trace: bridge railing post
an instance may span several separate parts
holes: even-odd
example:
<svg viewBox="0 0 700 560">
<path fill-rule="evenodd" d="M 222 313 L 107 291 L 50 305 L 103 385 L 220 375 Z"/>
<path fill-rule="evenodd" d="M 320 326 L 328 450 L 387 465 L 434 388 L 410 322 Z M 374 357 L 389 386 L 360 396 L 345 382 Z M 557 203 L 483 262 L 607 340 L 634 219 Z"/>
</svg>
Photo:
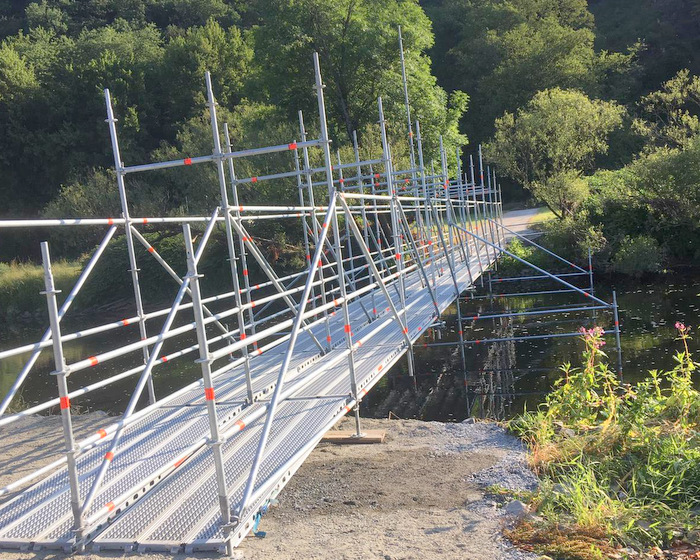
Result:
<svg viewBox="0 0 700 560">
<path fill-rule="evenodd" d="M 391 221 L 395 255 L 394 256 L 397 267 L 399 287 L 399 294 L 401 307 L 405 312 L 406 306 L 406 296 L 402 241 L 399 229 L 399 222 L 397 206 L 399 204 L 395 187 L 393 181 L 392 173 L 393 169 L 389 145 L 383 108 L 382 98 L 378 97 L 378 104 L 379 119 L 385 172 L 387 183 L 387 195 L 391 197 L 390 203 Z M 407 351 L 408 375 L 414 378 L 414 387 L 415 385 L 415 361 L 412 344 L 409 342 Z"/>
<path fill-rule="evenodd" d="M 359 412 L 359 397 L 356 379 L 353 337 L 349 311 L 345 281 L 345 273 L 343 265 L 343 254 L 341 244 L 337 210 L 331 213 L 333 234 L 336 253 L 337 271 L 337 280 L 340 291 L 344 321 L 344 329 L 346 344 L 348 351 L 348 363 L 351 391 L 355 403 L 356 437 L 362 437 Z M 333 201 L 334 206 L 337 198 L 336 190 L 334 185 L 330 147 L 330 140 L 327 127 L 325 103 L 323 92 L 324 86 L 322 82 L 318 53 L 314 53 L 315 86 L 318 106 L 320 125 L 320 141 L 322 146 L 329 199 Z M 345 219 L 347 228 L 352 218 L 351 214 L 346 211 Z M 389 174 L 386 180 L 390 180 Z"/>
<path fill-rule="evenodd" d="M 124 165 L 121 158 L 116 125 L 117 120 L 114 115 L 109 88 L 104 90 L 107 119 L 112 147 L 117 183 L 125 229 L 125 236 L 134 296 L 138 318 L 139 331 L 142 340 L 148 338 L 145 315 L 143 307 L 143 303 L 136 255 L 132 229 L 132 221 L 129 210 L 125 181 Z M 150 404 L 154 403 L 156 399 L 152 378 L 150 372 L 146 380 Z M 142 350 L 144 364 L 148 363 L 150 357 L 148 348 L 144 346 Z"/>
<path fill-rule="evenodd" d="M 428 249 L 430 257 L 431 271 L 431 276 L 433 287 L 436 287 L 436 262 L 432 230 L 433 226 L 432 221 L 432 214 L 430 213 L 428 204 L 429 196 L 426 178 L 422 140 L 419 121 L 416 121 L 416 129 L 417 149 L 418 153 L 420 174 L 424 208 L 424 226 L 426 229 L 428 241 Z"/>
<path fill-rule="evenodd" d="M 362 178 L 362 172 L 357 135 L 356 131 L 353 131 L 353 150 L 355 158 L 356 168 L 356 179 L 358 186 L 358 194 L 365 195 L 365 189 L 364 182 Z M 369 237 L 370 230 L 367 218 L 366 205 L 364 200 L 362 200 L 361 212 L 361 216 L 363 224 L 363 236 L 365 244 L 368 248 L 370 244 Z M 373 319 L 376 319 L 378 315 L 376 305 L 376 301 L 375 292 L 372 290 L 371 297 Z M 350 243 L 352 238 L 348 229 L 348 242 Z M 381 252 L 377 257 L 381 258 Z M 370 182 L 372 179 L 370 176 Z"/>
<path fill-rule="evenodd" d="M 227 489 L 227 483 L 221 447 L 224 442 L 220 434 L 217 416 L 215 388 L 212 381 L 211 364 L 211 359 L 204 320 L 203 306 L 201 300 L 200 279 L 202 275 L 198 274 L 190 228 L 189 224 L 184 224 L 183 228 L 188 272 L 187 277 L 189 279 L 199 352 L 198 362 L 200 363 L 204 388 L 204 395 L 209 423 L 211 449 L 215 465 L 216 477 L 223 528 L 227 527 L 231 520 L 231 514 Z M 227 548 L 230 548 L 230 542 L 227 538 Z M 228 549 L 229 554 L 233 551 Z"/>
<path fill-rule="evenodd" d="M 312 208 L 311 213 L 311 232 L 315 245 L 318 246 L 318 241 L 320 233 L 319 223 L 317 217 L 316 205 L 311 172 L 311 168 L 308 148 L 304 145 L 302 149 L 304 174 L 306 181 L 306 187 L 309 204 Z M 324 307 L 324 323 L 326 335 L 326 352 L 330 351 L 332 346 L 332 338 L 330 327 L 330 320 L 328 312 Z M 322 306 L 326 305 L 328 298 L 325 287 L 324 269 L 320 267 L 319 272 L 321 302 Z M 299 126 L 302 142 L 306 142 L 307 136 L 302 111 L 298 111 Z M 311 254 L 307 251 L 307 258 L 308 268 L 310 271 L 311 265 Z"/>
<path fill-rule="evenodd" d="M 237 262 L 232 222 L 231 209 L 229 203 L 221 145 L 216 108 L 216 102 L 213 91 L 210 72 L 206 72 L 205 77 L 207 96 L 207 103 L 209 110 L 213 144 L 213 154 L 215 158 L 218 178 L 221 204 L 223 211 L 230 271 L 234 290 L 236 304 L 238 308 L 237 318 L 240 340 L 246 340 L 246 327 L 242 303 L 239 277 L 237 267 Z M 243 346 L 242 351 L 244 359 L 244 368 L 246 383 L 247 398 L 250 405 L 253 401 L 253 394 L 250 362 L 247 346 Z M 229 158 L 231 169 L 233 164 Z M 248 271 L 244 270 L 244 277 Z M 230 179 L 234 180 L 233 173 Z"/>
<path fill-rule="evenodd" d="M 614 329 L 616 339 L 617 361 L 617 369 L 619 378 L 622 379 L 623 373 L 623 367 L 621 347 L 620 333 L 619 312 L 616 295 L 616 291 L 613 290 L 613 307 Z"/>
<path fill-rule="evenodd" d="M 486 222 L 485 218 L 482 218 L 483 212 L 483 207 L 480 207 L 480 202 L 477 197 L 477 187 L 475 175 L 475 167 L 473 157 L 470 153 L 469 159 L 470 165 L 470 174 L 472 189 L 472 199 L 474 207 L 476 229 L 476 233 L 481 232 L 481 237 L 482 239 L 486 237 L 485 222 Z M 488 245 L 483 240 L 481 244 L 486 256 L 486 266 L 482 268 L 482 272 L 490 266 L 491 259 Z M 482 287 L 483 287 L 483 273 L 480 278 Z M 481 251 L 479 251 L 479 255 L 481 255 Z"/>
<path fill-rule="evenodd" d="M 70 373 L 64 357 L 59 315 L 56 296 L 59 292 L 55 287 L 48 242 L 41 242 L 41 249 L 44 272 L 44 280 L 45 290 L 41 294 L 46 295 L 53 349 L 55 370 L 51 373 L 56 377 L 60 402 L 60 407 L 70 492 L 70 502 L 74 520 L 74 531 L 79 532 L 83 529 L 83 519 L 80 501 L 80 493 L 79 480 L 76 462 L 77 450 L 73 433 L 70 403 L 67 384 L 67 377 Z"/>
</svg>

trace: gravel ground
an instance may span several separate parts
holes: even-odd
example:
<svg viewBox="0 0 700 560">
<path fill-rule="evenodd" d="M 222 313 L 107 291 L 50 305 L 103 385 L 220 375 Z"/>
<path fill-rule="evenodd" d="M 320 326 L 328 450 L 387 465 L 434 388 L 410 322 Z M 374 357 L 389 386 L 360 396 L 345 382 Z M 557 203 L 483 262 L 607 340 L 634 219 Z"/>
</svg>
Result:
<svg viewBox="0 0 700 560">
<path fill-rule="evenodd" d="M 381 429 L 387 432 L 387 443 L 368 445 L 336 445 L 323 443 L 318 446 L 279 497 L 279 506 L 272 509 L 262 520 L 259 529 L 266 532 L 266 538 L 248 537 L 237 550 L 236 555 L 247 560 L 274 558 L 278 560 L 316 559 L 409 560 L 465 559 L 470 560 L 534 560 L 537 556 L 516 550 L 501 537 L 501 529 L 509 520 L 504 510 L 483 494 L 485 486 L 496 484 L 512 489 L 532 489 L 537 481 L 525 464 L 525 453 L 519 442 L 493 423 L 445 424 L 434 422 L 366 419 L 362 424 L 367 429 Z M 34 438 L 40 435 L 48 446 L 56 426 L 55 418 L 25 421 L 20 435 L 3 434 L 0 452 L 6 470 L 12 459 L 22 458 L 22 471 L 33 464 L 32 456 L 40 455 Z M 3 551 L 0 558 L 10 560 L 45 560 L 63 558 L 63 554 L 42 551 L 18 553 Z M 92 553 L 81 558 L 124 558 L 124 554 Z M 130 555 L 151 560 L 164 559 L 163 554 Z M 176 555 L 177 560 L 208 557 L 204 555 Z M 343 420 L 340 429 L 352 429 L 351 421 Z M 20 472 L 15 468 L 13 478 Z"/>
</svg>

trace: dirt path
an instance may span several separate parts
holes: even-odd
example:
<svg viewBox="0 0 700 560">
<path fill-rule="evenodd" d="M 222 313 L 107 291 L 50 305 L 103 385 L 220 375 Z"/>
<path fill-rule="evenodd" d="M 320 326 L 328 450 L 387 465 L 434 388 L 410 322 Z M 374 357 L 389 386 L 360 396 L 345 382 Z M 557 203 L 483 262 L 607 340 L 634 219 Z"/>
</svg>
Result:
<svg viewBox="0 0 700 560">
<path fill-rule="evenodd" d="M 322 442 L 279 496 L 279 505 L 261 520 L 260 530 L 267 533 L 265 538 L 248 537 L 237 550 L 237 555 L 247 560 L 348 559 L 376 560 L 401 559 L 431 560 L 435 559 L 514 560 L 536 558 L 512 549 L 499 535 L 505 516 L 494 502 L 484 498 L 483 488 L 491 483 L 522 489 L 534 484 L 534 476 L 524 467 L 524 455 L 519 443 L 494 424 L 445 424 L 430 422 L 368 419 L 362 424 L 368 429 L 385 429 L 389 438 L 385 444 L 338 446 Z M 3 432 L 2 459 L 6 466 L 11 459 L 25 457 L 24 469 L 34 462 L 27 452 L 37 453 L 37 446 L 28 444 L 39 437 L 49 445 L 58 425 L 55 418 L 27 420 L 21 432 L 12 436 Z M 64 558 L 64 554 L 47 551 L 23 552 L 1 551 L 0 558 L 10 560 L 44 560 Z M 104 552 L 80 556 L 88 560 L 103 558 L 123 558 L 124 554 Z M 132 555 L 133 558 L 164 559 L 164 554 Z M 176 555 L 177 560 L 212 557 L 205 555 Z M 345 419 L 340 427 L 351 430 L 352 424 Z"/>
</svg>

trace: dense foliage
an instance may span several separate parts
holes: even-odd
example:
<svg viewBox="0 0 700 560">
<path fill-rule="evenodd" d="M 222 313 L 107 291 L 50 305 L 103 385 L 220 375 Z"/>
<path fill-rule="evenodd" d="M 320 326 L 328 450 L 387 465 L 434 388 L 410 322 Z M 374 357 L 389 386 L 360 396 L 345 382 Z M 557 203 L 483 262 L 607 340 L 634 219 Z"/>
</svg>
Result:
<svg viewBox="0 0 700 560">
<path fill-rule="evenodd" d="M 345 151 L 355 129 L 368 156 L 377 151 L 376 97 L 383 96 L 397 158 L 406 157 L 406 142 L 398 48 L 398 25 L 402 27 L 413 115 L 422 122 L 428 159 L 436 155 L 438 134 L 443 134 L 452 166 L 456 147 L 467 141 L 489 143 L 484 155 L 513 183 L 505 187 L 525 187 L 534 199 L 550 206 L 561 220 L 548 225 L 550 239 L 581 242 L 582 232 L 597 239 L 595 259 L 613 271 L 639 274 L 697 261 L 700 233 L 697 211 L 700 95 L 700 5 L 697 0 L 478 0 L 29 0 L 0 3 L 0 193 L 2 216 L 105 215 L 120 211 L 110 170 L 114 165 L 104 120 L 103 87 L 111 89 L 117 114 L 124 162 L 136 163 L 211 151 L 203 89 L 203 71 L 211 70 L 223 120 L 228 121 L 234 147 L 245 148 L 298 137 L 297 110 L 304 110 L 309 130 L 316 128 L 311 52 L 319 52 L 324 75 L 331 134 L 336 147 Z M 171 214 L 210 211 L 218 196 L 214 171 L 200 166 L 183 173 L 160 172 L 130 183 L 132 211 L 138 214 Z M 0 260 L 36 257 L 37 234 L 3 235 Z M 291 200 L 294 186 L 283 181 L 273 186 L 241 192 L 243 200 Z M 77 256 L 94 245 L 95 237 L 58 237 L 67 256 Z M 256 161 L 257 170 L 243 166 L 240 174 L 291 165 L 272 156 Z"/>
<path fill-rule="evenodd" d="M 298 139 L 297 110 L 305 110 L 308 130 L 317 130 L 312 53 L 320 52 L 332 138 L 339 149 L 347 145 L 355 129 L 368 150 L 376 143 L 377 95 L 383 95 L 387 115 L 396 136 L 405 135 L 397 26 L 402 25 L 410 94 L 415 101 L 414 116 L 422 121 L 428 155 L 435 156 L 440 133 L 444 136 L 450 154 L 467 139 L 457 129 L 467 105 L 467 96 L 459 90 L 448 94 L 435 81 L 426 52 L 433 44 L 431 23 L 416 1 L 341 0 L 334 2 L 275 0 L 228 1 L 224 0 L 129 0 L 42 0 L 38 2 L 0 3 L 0 177 L 1 214 L 13 217 L 43 215 L 77 216 L 118 214 L 118 200 L 111 172 L 113 162 L 106 125 L 103 89 L 110 88 L 118 119 L 122 159 L 129 164 L 212 151 L 204 94 L 204 71 L 210 70 L 222 118 L 228 122 L 234 147 L 239 149 Z M 218 190 L 215 171 L 198 166 L 183 173 L 158 173 L 130 181 L 132 212 L 143 215 L 212 211 Z M 289 200 L 292 185 L 281 182 L 274 186 L 242 193 L 243 200 Z M 36 239 L 4 235 L 0 259 L 25 254 Z M 87 249 L 95 238 L 61 237 L 74 256 Z M 270 156 L 256 160 L 257 171 L 293 165 Z"/>
</svg>

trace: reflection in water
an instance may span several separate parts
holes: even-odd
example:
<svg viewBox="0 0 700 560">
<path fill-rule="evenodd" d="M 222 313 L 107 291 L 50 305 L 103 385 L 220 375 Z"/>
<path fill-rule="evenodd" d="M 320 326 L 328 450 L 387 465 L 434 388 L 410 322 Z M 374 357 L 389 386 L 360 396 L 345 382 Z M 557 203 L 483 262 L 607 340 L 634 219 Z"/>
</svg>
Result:
<svg viewBox="0 0 700 560">
<path fill-rule="evenodd" d="M 444 329 L 430 331 L 415 345 L 417 389 L 408 377 L 404 362 L 396 365 L 363 402 L 362 413 L 368 416 L 385 417 L 391 412 L 400 417 L 442 421 L 460 421 L 470 415 L 502 418 L 538 404 L 560 374 L 559 367 L 564 363 L 579 364 L 583 344 L 576 338 L 566 338 L 474 345 L 467 346 L 466 396 L 464 374 L 457 346 L 425 347 L 425 343 L 459 341 L 455 305 L 443 313 Z M 623 361 L 626 381 L 635 382 L 649 369 L 671 369 L 674 365 L 673 356 L 679 348 L 674 327 L 676 321 L 698 328 L 698 294 L 700 290 L 700 277 L 681 278 L 667 277 L 654 282 L 616 284 L 621 313 Z M 588 313 L 572 312 L 553 315 L 491 319 L 465 322 L 465 340 L 570 332 L 593 323 Z M 462 300 L 462 316 L 566 305 L 581 302 L 572 293 L 543 295 L 491 300 Z M 128 327 L 111 333 L 66 344 L 67 359 L 71 362 L 138 339 L 138 330 Z M 162 396 L 198 378 L 201 372 L 193 360 L 186 358 L 157 367 L 154 376 L 157 393 Z M 133 377 L 79 399 L 78 404 L 86 409 L 99 409 L 114 413 L 122 411 L 137 380 Z M 53 366 L 50 351 L 44 351 L 22 394 L 27 405 L 56 397 L 56 380 L 49 374 Z M 0 348 L 4 349 L 39 340 L 43 331 L 40 325 L 9 332 L 5 324 L 0 334 Z M 25 361 L 26 355 L 0 361 L 0 394 L 5 394 Z M 139 365 L 140 355 L 107 363 L 99 378 Z M 97 380 L 95 371 L 88 368 L 69 377 L 70 388 L 74 388 Z M 599 282 L 595 293 L 610 302 L 613 287 Z M 594 323 L 608 329 L 611 325 L 609 314 L 600 314 Z M 610 337 L 607 348 L 614 362 L 614 339 Z M 533 283 L 526 288 L 532 290 L 552 288 Z"/>
<path fill-rule="evenodd" d="M 516 362 L 516 350 L 514 340 L 489 344 L 488 351 L 481 370 L 476 381 L 468 379 L 466 383 L 467 395 L 467 413 L 474 417 L 504 419 L 507 415 L 513 401 L 514 385 L 513 369 Z M 512 317 L 502 317 L 493 320 L 496 324 L 493 330 L 494 338 L 512 338 L 515 334 Z M 505 306 L 504 312 L 508 312 L 511 306 Z"/>
<path fill-rule="evenodd" d="M 470 416 L 504 418 L 539 404 L 561 374 L 560 366 L 566 363 L 580 365 L 583 343 L 576 337 L 471 345 L 467 351 L 467 401 L 464 396 L 462 367 L 457 347 L 425 348 L 421 343 L 432 341 L 430 333 L 418 342 L 415 352 L 418 375 L 418 389 L 414 393 L 405 379 L 406 367 L 395 367 L 379 387 L 370 394 L 363 405 L 363 415 L 385 418 L 390 411 L 400 417 L 445 421 L 460 421 Z M 674 355 L 679 349 L 674 325 L 677 320 L 696 328 L 700 327 L 698 316 L 700 277 L 685 278 L 670 276 L 643 283 L 630 281 L 598 282 L 595 295 L 611 302 L 613 289 L 617 290 L 622 330 L 621 341 L 625 381 L 633 383 L 644 377 L 649 369 L 669 370 L 675 366 Z M 465 325 L 465 340 L 575 332 L 581 326 L 599 325 L 607 329 L 612 328 L 612 319 L 609 313 L 568 312 L 550 315 L 469 322 Z M 570 293 L 494 299 L 462 300 L 463 317 L 472 317 L 478 313 L 497 313 L 580 304 L 580 298 Z M 446 326 L 442 333 L 442 341 L 458 342 L 455 305 L 443 315 Z M 607 338 L 607 349 L 613 368 L 615 363 L 615 343 L 612 335 Z M 533 282 L 526 287 L 533 291 L 552 288 L 546 284 Z M 697 338 L 691 342 L 691 351 L 697 342 Z"/>
</svg>

